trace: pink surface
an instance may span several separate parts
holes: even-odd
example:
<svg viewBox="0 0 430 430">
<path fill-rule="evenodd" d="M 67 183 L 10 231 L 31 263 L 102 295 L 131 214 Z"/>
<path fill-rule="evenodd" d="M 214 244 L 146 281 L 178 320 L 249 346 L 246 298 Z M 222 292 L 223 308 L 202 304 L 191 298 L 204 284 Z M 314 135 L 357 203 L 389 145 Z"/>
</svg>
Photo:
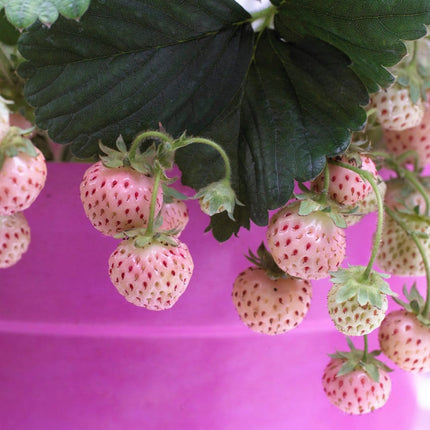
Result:
<svg viewBox="0 0 430 430">
<path fill-rule="evenodd" d="M 327 280 L 314 282 L 312 305 L 307 318 L 297 329 L 284 335 L 269 337 L 252 332 L 239 321 L 231 300 L 231 288 L 237 273 L 249 265 L 243 256 L 249 248 L 255 249 L 264 238 L 265 229 L 253 227 L 252 232 L 242 231 L 239 237 L 221 245 L 204 232 L 209 218 L 199 211 L 196 202 L 189 203 L 191 222 L 182 236 L 194 256 L 195 270 L 190 286 L 172 310 L 161 312 L 152 312 L 129 304 L 109 282 L 107 260 L 119 241 L 103 236 L 94 229 L 85 217 L 79 198 L 79 184 L 87 165 L 69 164 L 49 164 L 47 185 L 34 205 L 25 213 L 32 230 L 32 241 L 29 251 L 15 267 L 0 271 L 0 428 L 8 430 L 143 429 L 247 429 L 270 430 L 296 428 L 324 430 L 342 426 L 351 430 L 365 428 L 369 430 L 387 428 L 412 430 L 419 414 L 412 378 L 400 370 L 391 373 L 393 387 L 389 402 L 384 408 L 366 416 L 356 417 L 345 415 L 329 404 L 321 388 L 321 377 L 328 360 L 327 354 L 346 347 L 343 336 L 337 333 L 326 311 Z M 366 264 L 375 220 L 371 216 L 348 231 L 348 258 L 345 263 Z M 400 292 L 404 279 L 393 279 L 391 287 Z M 371 334 L 371 347 L 377 347 L 376 336 Z"/>
</svg>

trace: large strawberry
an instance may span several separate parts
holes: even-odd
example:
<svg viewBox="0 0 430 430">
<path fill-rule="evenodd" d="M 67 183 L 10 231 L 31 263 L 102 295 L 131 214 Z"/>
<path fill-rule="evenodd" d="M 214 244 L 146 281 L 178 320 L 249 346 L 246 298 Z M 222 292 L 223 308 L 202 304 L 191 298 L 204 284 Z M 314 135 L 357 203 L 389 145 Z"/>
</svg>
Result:
<svg viewBox="0 0 430 430">
<path fill-rule="evenodd" d="M 344 230 L 336 225 L 328 212 L 315 211 L 306 215 L 299 215 L 301 202 L 293 202 L 276 212 L 270 220 L 267 230 L 267 242 L 269 250 L 278 266 L 291 276 L 309 280 L 327 277 L 330 271 L 334 271 L 338 269 L 345 256 L 346 243 Z"/>
<path fill-rule="evenodd" d="M 347 269 L 340 269 L 336 272 L 332 274 L 331 280 L 333 284 L 328 295 L 328 312 L 337 329 L 341 332 L 349 336 L 362 336 L 371 332 L 380 326 L 388 307 L 388 302 L 387 295 L 394 295 L 381 274 L 372 270 L 367 278 L 363 276 L 366 268 L 362 266 L 353 266 Z"/>
<path fill-rule="evenodd" d="M 344 205 L 353 205 L 365 199 L 372 189 L 370 183 L 362 178 L 359 174 L 339 165 L 328 164 L 328 172 L 330 180 L 328 191 L 330 198 Z M 376 179 L 377 175 L 377 171 L 374 163 L 371 158 L 363 154 L 358 154 L 354 157 L 344 155 L 335 158 L 335 160 L 356 167 L 368 172 Z M 312 184 L 314 189 L 318 192 L 322 191 L 324 184 L 324 172 L 314 180 Z M 359 160 L 357 164 L 357 159 Z"/>
<path fill-rule="evenodd" d="M 171 308 L 184 292 L 188 285 L 194 269 L 194 264 L 187 245 L 177 239 L 171 238 L 166 242 L 162 240 L 148 239 L 141 243 L 135 238 L 130 238 L 122 241 L 109 258 L 109 275 L 112 282 L 120 293 L 132 304 L 152 310 L 163 310 Z"/>
<path fill-rule="evenodd" d="M 22 213 L 16 213 L 11 215 L 0 216 L 0 268 L 7 268 L 12 266 L 17 263 L 28 249 L 30 241 L 30 228 L 26 219 Z"/>
<path fill-rule="evenodd" d="M 368 413 L 380 408 L 385 404 L 389 397 L 391 389 L 391 381 L 387 373 L 391 370 L 382 362 L 375 358 L 380 354 L 380 351 L 367 352 L 367 339 L 365 350 L 356 349 L 350 339 L 346 339 L 351 351 L 339 351 L 334 354 L 328 354 L 332 358 L 324 370 L 322 381 L 324 391 L 331 403 L 341 410 L 347 413 L 359 415 Z"/>
<path fill-rule="evenodd" d="M 10 127 L 7 134 L 0 143 L 0 215 L 9 215 L 14 213 L 23 211 L 29 207 L 36 199 L 45 185 L 47 173 L 46 163 L 43 154 L 26 139 L 21 134 L 21 130 L 16 127 Z"/>
<path fill-rule="evenodd" d="M 95 228 L 105 235 L 112 236 L 123 231 L 131 229 L 145 227 L 148 221 L 150 209 L 150 203 L 154 184 L 154 180 L 150 175 L 141 173 L 130 167 L 107 167 L 100 161 L 87 168 L 80 186 L 80 194 L 85 213 Z M 155 210 L 157 214 L 162 207 L 163 199 L 162 188 L 158 187 Z"/>
<path fill-rule="evenodd" d="M 424 114 L 424 105 L 421 99 L 414 103 L 411 98 L 409 88 L 403 88 L 397 85 L 394 85 L 389 88 L 380 90 L 378 93 L 372 95 L 371 102 L 371 107 L 376 109 L 378 118 L 383 129 L 394 130 L 398 131 L 418 126 L 422 121 Z"/>
<path fill-rule="evenodd" d="M 262 244 L 258 250 L 258 258 L 252 254 L 248 259 L 256 265 L 249 267 L 238 275 L 234 283 L 232 295 L 234 305 L 241 319 L 248 327 L 257 332 L 270 335 L 274 335 L 286 332 L 294 328 L 302 322 L 309 310 L 312 293 L 312 287 L 309 281 L 289 277 L 277 267 L 273 259 Z"/>
</svg>

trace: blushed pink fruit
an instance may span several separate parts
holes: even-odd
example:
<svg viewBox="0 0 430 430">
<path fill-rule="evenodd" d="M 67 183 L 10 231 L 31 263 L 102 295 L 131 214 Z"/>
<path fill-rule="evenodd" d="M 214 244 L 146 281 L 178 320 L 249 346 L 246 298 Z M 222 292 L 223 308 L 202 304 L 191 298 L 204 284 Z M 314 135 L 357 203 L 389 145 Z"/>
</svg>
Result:
<svg viewBox="0 0 430 430">
<path fill-rule="evenodd" d="M 362 179 L 357 173 L 340 166 L 329 164 L 328 167 L 330 179 L 329 187 L 328 191 L 330 198 L 344 205 L 353 205 L 365 199 L 367 195 L 371 192 L 372 188 L 369 182 Z M 364 155 L 360 155 L 361 163 L 361 169 L 372 174 L 376 181 L 377 176 L 377 171 L 374 163 L 370 157 Z M 324 184 L 324 173 L 313 182 L 313 188 L 318 192 L 322 191 Z M 355 159 L 344 156 L 340 156 L 335 159 L 341 162 L 357 167 Z"/>
<path fill-rule="evenodd" d="M 30 228 L 26 219 L 22 213 L 16 213 L 11 215 L 0 216 L 0 268 L 7 268 L 12 266 L 17 263 L 28 249 L 30 242 Z"/>
<path fill-rule="evenodd" d="M 274 335 L 286 332 L 294 328 L 302 322 L 306 315 L 309 308 L 312 294 L 312 287 L 309 281 L 291 278 L 271 280 L 262 268 L 250 267 L 238 275 L 234 283 L 232 295 L 234 305 L 241 319 L 248 327 L 257 332 L 265 334 Z"/>
<path fill-rule="evenodd" d="M 185 202 L 177 199 L 173 199 L 173 201 L 168 203 L 164 203 L 164 204 L 161 210 L 161 214 L 163 221 L 160 230 L 165 231 L 174 229 L 178 231 L 175 237 L 179 237 L 182 232 L 185 228 L 189 221 L 189 215 L 187 206 Z"/>
<path fill-rule="evenodd" d="M 430 328 L 421 323 L 414 314 L 404 309 L 399 309 L 388 314 L 383 321 L 379 330 L 379 339 L 381 350 L 391 361 L 404 370 L 415 373 L 430 372 Z"/>
<path fill-rule="evenodd" d="M 383 370 L 379 368 L 380 377 L 378 383 L 374 380 L 362 369 L 355 370 L 345 375 L 337 376 L 340 369 L 344 362 L 342 359 L 335 358 L 330 361 L 325 369 L 322 380 L 323 388 L 325 393 L 332 404 L 344 412 L 350 414 L 359 415 L 371 412 L 384 406 L 388 399 L 391 391 L 391 381 L 387 373 Z"/>
<path fill-rule="evenodd" d="M 112 282 L 120 293 L 132 304 L 152 310 L 163 310 L 171 308 L 185 291 L 190 281 L 194 267 L 193 260 L 186 244 L 176 239 L 177 246 L 153 241 L 142 247 L 137 247 L 133 238 L 122 241 L 109 258 L 109 275 Z"/>
<path fill-rule="evenodd" d="M 123 231 L 131 229 L 145 227 L 148 221 L 154 182 L 153 178 L 138 172 L 130 167 L 108 168 L 100 161 L 87 168 L 80 186 L 80 194 L 85 213 L 95 228 L 105 235 L 112 236 Z M 161 208 L 163 201 L 162 190 L 160 186 L 157 193 L 155 210 L 157 214 Z"/>
<path fill-rule="evenodd" d="M 37 156 L 33 157 L 23 152 L 19 152 L 17 156 L 11 157 L 6 157 L 3 165 L 0 171 L 0 215 L 8 215 L 28 209 L 39 195 L 45 184 L 47 175 L 47 166 L 43 154 L 36 147 Z"/>
<path fill-rule="evenodd" d="M 298 214 L 300 202 L 295 202 L 278 211 L 270 220 L 267 230 L 267 242 L 270 252 L 278 266 L 291 276 L 309 280 L 327 277 L 330 271 L 336 271 L 344 259 L 346 246 L 345 233 L 343 229 L 336 226 L 330 216 L 324 212 L 314 212 L 308 215 L 302 216 Z"/>
<path fill-rule="evenodd" d="M 371 100 L 371 107 L 376 108 L 379 121 L 383 129 L 394 130 L 399 131 L 414 127 L 420 124 L 424 115 L 424 105 L 421 99 L 415 104 L 412 102 L 408 88 L 401 88 L 393 86 L 389 88 L 380 90 L 378 93 L 372 95 Z"/>
</svg>

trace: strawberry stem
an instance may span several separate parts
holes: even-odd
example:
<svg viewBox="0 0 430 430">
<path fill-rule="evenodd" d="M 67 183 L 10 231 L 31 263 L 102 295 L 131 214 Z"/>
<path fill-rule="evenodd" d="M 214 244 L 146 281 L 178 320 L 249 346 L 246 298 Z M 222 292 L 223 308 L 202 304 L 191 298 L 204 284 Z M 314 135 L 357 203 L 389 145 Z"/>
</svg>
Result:
<svg viewBox="0 0 430 430">
<path fill-rule="evenodd" d="M 382 236 L 383 221 L 384 209 L 383 200 L 379 189 L 373 175 L 369 172 L 339 161 L 334 160 L 330 160 L 330 164 L 331 163 L 352 171 L 358 174 L 363 179 L 369 182 L 375 194 L 377 202 L 377 212 L 378 216 L 377 221 L 377 225 L 373 241 L 371 255 L 363 276 L 363 280 L 368 280 L 371 273 L 372 268 L 376 259 L 379 246 Z"/>
<path fill-rule="evenodd" d="M 164 133 L 156 131 L 147 131 L 140 134 L 134 139 L 130 148 L 129 155 L 130 160 L 134 160 L 137 150 L 140 144 L 146 139 L 152 139 L 150 138 L 161 140 L 170 144 L 172 144 L 173 140 L 167 135 Z"/>
<path fill-rule="evenodd" d="M 156 203 L 158 191 L 160 184 L 163 171 L 162 167 L 156 162 L 154 168 L 155 168 L 154 181 L 153 190 L 151 198 L 150 206 L 150 210 L 145 236 L 152 236 L 154 232 L 154 225 L 155 215 Z"/>
<path fill-rule="evenodd" d="M 329 188 L 330 182 L 330 174 L 328 166 L 327 162 L 324 168 L 324 181 L 323 188 L 321 192 L 321 199 L 320 203 L 325 206 L 327 205 Z"/>
<path fill-rule="evenodd" d="M 426 301 L 422 313 L 422 315 L 427 319 L 430 315 L 430 266 L 427 257 L 426 252 L 421 243 L 415 232 L 410 231 L 406 223 L 391 209 L 387 206 L 385 206 L 385 210 L 388 215 L 393 218 L 398 225 L 410 236 L 416 245 L 422 258 L 425 270 L 426 276 L 427 291 L 426 292 Z"/>
<path fill-rule="evenodd" d="M 364 344 L 363 354 L 362 361 L 365 363 L 367 361 L 368 351 L 368 336 L 367 334 L 363 336 Z"/>
<path fill-rule="evenodd" d="M 227 154 L 221 146 L 214 142 L 208 139 L 204 138 L 197 137 L 195 138 L 190 138 L 180 142 L 178 148 L 187 146 L 194 143 L 198 143 L 205 144 L 212 147 L 218 151 L 224 162 L 225 166 L 225 178 L 230 184 L 231 174 L 231 167 L 229 159 Z"/>
</svg>

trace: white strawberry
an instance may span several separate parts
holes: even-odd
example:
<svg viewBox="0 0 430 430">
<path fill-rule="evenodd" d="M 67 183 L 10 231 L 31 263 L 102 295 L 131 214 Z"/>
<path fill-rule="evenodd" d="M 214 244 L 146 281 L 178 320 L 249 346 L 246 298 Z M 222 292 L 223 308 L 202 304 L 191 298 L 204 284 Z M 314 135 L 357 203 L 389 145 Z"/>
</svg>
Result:
<svg viewBox="0 0 430 430">
<path fill-rule="evenodd" d="M 28 249 L 30 242 L 30 228 L 26 219 L 22 213 L 14 213 L 16 214 L 0 216 L 0 268 L 7 268 L 12 266 L 17 263 Z"/>
</svg>

